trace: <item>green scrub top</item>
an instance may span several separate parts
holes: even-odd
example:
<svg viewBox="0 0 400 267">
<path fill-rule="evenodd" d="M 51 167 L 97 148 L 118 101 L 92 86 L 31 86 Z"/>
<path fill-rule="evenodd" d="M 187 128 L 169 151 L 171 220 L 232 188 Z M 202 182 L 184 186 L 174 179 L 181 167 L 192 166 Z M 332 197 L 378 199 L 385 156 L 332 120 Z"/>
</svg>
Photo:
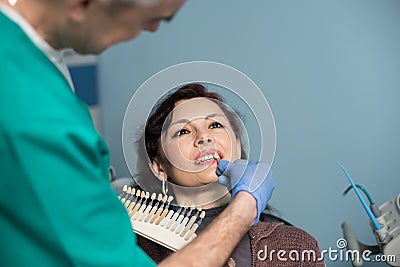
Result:
<svg viewBox="0 0 400 267">
<path fill-rule="evenodd" d="M 86 104 L 75 95 L 64 77 L 53 63 L 32 42 L 21 28 L 0 11 L 0 212 L 0 266 L 156 266 L 136 244 L 136 238 L 131 228 L 127 213 L 109 184 L 108 176 L 109 156 L 105 143 L 95 130 Z"/>
</svg>

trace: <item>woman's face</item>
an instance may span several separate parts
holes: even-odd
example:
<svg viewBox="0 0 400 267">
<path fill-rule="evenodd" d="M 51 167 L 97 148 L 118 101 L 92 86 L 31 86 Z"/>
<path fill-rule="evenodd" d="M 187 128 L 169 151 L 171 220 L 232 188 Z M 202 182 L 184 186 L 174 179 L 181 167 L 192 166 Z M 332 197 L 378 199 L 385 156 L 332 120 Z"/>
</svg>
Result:
<svg viewBox="0 0 400 267">
<path fill-rule="evenodd" d="M 177 102 L 171 116 L 171 122 L 163 133 L 161 139 L 161 146 L 160 150 L 161 156 L 159 160 L 161 166 L 172 182 L 179 185 L 192 187 L 199 186 L 211 183 L 217 179 L 216 170 L 218 161 L 221 159 L 232 161 L 240 158 L 241 148 L 240 140 L 236 138 L 231 125 L 227 117 L 223 111 L 215 102 L 203 97 L 186 100 L 182 100 Z"/>
</svg>

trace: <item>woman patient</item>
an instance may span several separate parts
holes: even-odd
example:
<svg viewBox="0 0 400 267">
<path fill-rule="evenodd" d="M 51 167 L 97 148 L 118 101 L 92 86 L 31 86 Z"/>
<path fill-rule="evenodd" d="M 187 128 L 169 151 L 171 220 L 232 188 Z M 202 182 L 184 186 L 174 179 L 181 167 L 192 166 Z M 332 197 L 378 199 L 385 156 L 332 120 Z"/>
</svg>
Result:
<svg viewBox="0 0 400 267">
<path fill-rule="evenodd" d="M 231 197 L 228 190 L 221 190 L 222 185 L 218 186 L 216 170 L 220 159 L 232 162 L 238 159 L 246 159 L 245 151 L 242 146 L 243 138 L 240 121 L 235 113 L 221 102 L 222 98 L 214 92 L 209 92 L 202 84 L 188 84 L 166 97 L 153 111 L 146 124 L 145 131 L 145 145 L 150 162 L 151 169 L 158 179 L 177 185 L 181 188 L 192 188 L 212 185 L 210 191 L 214 190 L 218 193 L 202 195 L 203 202 L 202 207 L 206 212 L 206 216 L 203 220 L 198 231 L 203 229 L 228 206 Z M 229 266 L 324 266 L 323 262 L 319 260 L 320 254 L 317 241 L 305 231 L 290 225 L 284 221 L 272 216 L 263 215 L 258 224 L 252 227 L 239 244 L 231 256 Z M 138 235 L 138 243 L 150 256 L 157 264 L 173 252 Z M 177 203 L 183 205 L 187 202 L 187 196 L 180 197 L 175 191 Z M 198 197 L 191 193 L 193 198 Z"/>
</svg>

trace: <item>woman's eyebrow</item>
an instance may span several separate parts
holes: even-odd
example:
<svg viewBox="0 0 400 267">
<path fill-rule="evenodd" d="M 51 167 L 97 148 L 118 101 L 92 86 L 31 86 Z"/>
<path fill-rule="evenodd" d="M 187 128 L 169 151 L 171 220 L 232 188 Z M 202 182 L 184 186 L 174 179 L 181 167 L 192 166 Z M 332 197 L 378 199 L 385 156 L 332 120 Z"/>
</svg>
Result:
<svg viewBox="0 0 400 267">
<path fill-rule="evenodd" d="M 171 126 L 176 124 L 180 124 L 180 123 L 184 124 L 190 121 L 187 119 L 181 119 L 179 120 L 174 122 L 169 125 Z"/>
<path fill-rule="evenodd" d="M 223 114 L 215 113 L 211 114 L 207 115 L 206 114 L 205 119 L 208 119 L 220 116 L 225 116 Z"/>
<path fill-rule="evenodd" d="M 206 119 L 210 119 L 216 117 L 222 117 L 225 115 L 217 113 L 213 113 L 211 114 L 205 115 L 204 118 Z M 185 118 L 183 119 L 181 119 L 174 122 L 169 125 L 171 126 L 177 124 L 184 124 L 190 122 L 190 120 Z"/>
</svg>

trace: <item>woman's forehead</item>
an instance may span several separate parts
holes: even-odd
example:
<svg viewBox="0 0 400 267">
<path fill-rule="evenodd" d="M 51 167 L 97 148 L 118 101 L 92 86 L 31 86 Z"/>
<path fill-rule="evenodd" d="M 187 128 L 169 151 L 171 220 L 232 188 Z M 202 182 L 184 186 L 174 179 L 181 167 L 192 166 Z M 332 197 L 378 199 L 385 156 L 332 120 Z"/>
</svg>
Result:
<svg viewBox="0 0 400 267">
<path fill-rule="evenodd" d="M 199 98 L 186 99 L 178 101 L 175 105 L 175 107 L 172 113 L 172 123 L 176 122 L 175 121 L 184 119 L 188 121 L 198 118 L 203 117 L 213 117 L 217 118 L 218 117 L 226 117 L 223 111 L 219 105 L 212 100 L 208 98 L 204 97 L 197 97 Z"/>
</svg>

